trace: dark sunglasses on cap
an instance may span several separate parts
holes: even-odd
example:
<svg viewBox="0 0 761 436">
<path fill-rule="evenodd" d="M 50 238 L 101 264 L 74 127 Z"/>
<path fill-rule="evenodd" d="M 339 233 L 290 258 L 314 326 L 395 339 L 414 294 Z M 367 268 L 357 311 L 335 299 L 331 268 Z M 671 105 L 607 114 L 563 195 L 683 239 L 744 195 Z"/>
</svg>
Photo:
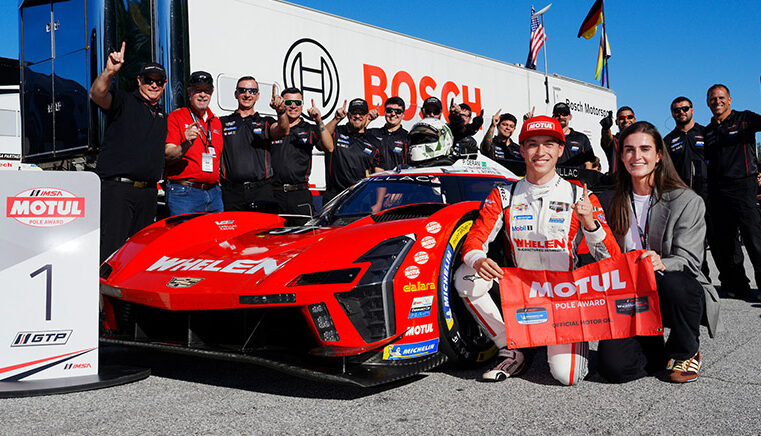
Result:
<svg viewBox="0 0 761 436">
<path fill-rule="evenodd" d="M 248 88 L 238 87 L 237 90 L 238 93 L 241 94 L 249 93 L 253 95 L 255 95 L 259 92 L 258 88 Z"/>
<path fill-rule="evenodd" d="M 674 113 L 678 113 L 680 111 L 684 113 L 687 113 L 691 108 L 692 110 L 692 106 L 684 106 L 680 107 L 676 107 L 672 108 L 672 112 Z"/>
<path fill-rule="evenodd" d="M 404 113 L 404 110 L 399 108 L 385 108 L 385 112 L 388 113 L 392 113 L 398 115 L 400 115 Z"/>
<path fill-rule="evenodd" d="M 350 110 L 349 113 L 351 115 L 355 115 L 364 116 L 368 114 L 368 111 L 365 111 L 360 109 Z"/>
<path fill-rule="evenodd" d="M 635 116 L 633 115 L 626 115 L 624 116 L 620 116 L 617 118 L 619 121 L 630 120 L 634 120 L 635 118 Z"/>
<path fill-rule="evenodd" d="M 298 107 L 302 106 L 303 103 L 302 100 L 294 99 L 286 99 L 284 102 L 285 106 L 288 107 L 294 106 Z"/>
<path fill-rule="evenodd" d="M 147 77 L 142 77 L 142 83 L 145 85 L 149 85 L 149 86 L 155 83 L 158 86 L 162 86 L 166 83 L 166 79 L 158 79 Z"/>
</svg>

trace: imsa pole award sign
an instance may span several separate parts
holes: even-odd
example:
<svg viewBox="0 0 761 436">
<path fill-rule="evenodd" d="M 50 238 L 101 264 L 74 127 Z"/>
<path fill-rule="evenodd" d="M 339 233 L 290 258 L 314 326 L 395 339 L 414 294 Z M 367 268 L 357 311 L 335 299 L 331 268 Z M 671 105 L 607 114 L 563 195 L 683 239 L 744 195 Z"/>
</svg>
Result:
<svg viewBox="0 0 761 436">
<path fill-rule="evenodd" d="M 34 390 L 48 389 L 80 383 L 93 383 L 98 374 L 98 324 L 99 302 L 98 280 L 100 209 L 100 181 L 96 175 L 88 172 L 38 171 L 2 171 L 0 175 L 1 210 L 0 223 L 0 345 L 0 392 L 16 389 L 20 386 Z"/>
</svg>

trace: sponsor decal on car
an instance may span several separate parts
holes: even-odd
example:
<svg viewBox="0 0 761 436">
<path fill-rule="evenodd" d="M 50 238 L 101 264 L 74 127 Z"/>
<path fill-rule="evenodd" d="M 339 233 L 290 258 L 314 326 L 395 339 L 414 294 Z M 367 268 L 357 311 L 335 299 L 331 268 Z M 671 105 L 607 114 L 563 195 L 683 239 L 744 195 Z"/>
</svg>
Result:
<svg viewBox="0 0 761 436">
<path fill-rule="evenodd" d="M 409 314 L 408 319 L 420 318 L 430 316 L 434 297 L 432 294 L 428 296 L 420 297 L 416 297 L 412 302 Z"/>
<path fill-rule="evenodd" d="M 420 251 L 416 253 L 415 252 L 414 259 L 417 264 L 424 264 L 428 262 L 429 258 L 429 256 L 427 252 L 423 251 Z"/>
<path fill-rule="evenodd" d="M 90 368 L 92 367 L 91 363 L 69 363 L 65 364 L 63 369 L 65 370 L 82 369 Z"/>
<path fill-rule="evenodd" d="M 435 290 L 436 286 L 434 282 L 429 282 L 427 283 L 418 281 L 417 283 L 410 283 L 403 286 L 403 292 L 415 292 L 422 291 Z"/>
<path fill-rule="evenodd" d="M 433 248 L 436 244 L 436 239 L 432 236 L 427 236 L 423 238 L 422 237 L 421 244 L 425 249 L 429 249 Z"/>
<path fill-rule="evenodd" d="M 549 317 L 548 311 L 543 307 L 525 307 L 527 308 L 516 309 L 516 319 L 519 324 L 527 325 L 538 324 L 543 323 L 548 321 Z"/>
<path fill-rule="evenodd" d="M 62 345 L 66 344 L 72 334 L 72 330 L 52 330 L 48 331 L 21 331 L 16 334 L 13 339 L 10 346 L 13 347 L 24 347 L 50 345 Z"/>
<path fill-rule="evenodd" d="M 454 256 L 454 251 L 459 243 L 471 229 L 474 221 L 466 221 L 459 226 L 453 233 L 449 240 L 445 251 L 440 278 L 441 300 L 445 320 L 448 330 L 452 330 L 454 322 L 449 296 L 449 283 L 450 273 Z"/>
<path fill-rule="evenodd" d="M 438 233 L 441 229 L 441 225 L 438 221 L 433 221 L 426 224 L 426 229 L 429 233 L 434 234 Z"/>
<path fill-rule="evenodd" d="M 416 266 L 412 265 L 414 266 L 409 266 L 405 268 L 404 273 L 405 277 L 410 278 L 408 279 L 413 279 L 417 278 L 420 274 L 420 269 Z"/>
<path fill-rule="evenodd" d="M 52 187 L 40 187 L 22 191 L 15 196 L 6 198 L 6 216 L 26 225 L 37 227 L 53 227 L 63 225 L 85 216 L 85 198 L 76 196 L 68 191 Z"/>
<path fill-rule="evenodd" d="M 427 324 L 412 326 L 408 327 L 407 332 L 406 330 L 405 336 L 415 336 L 424 334 L 433 333 L 433 323 L 427 323 Z"/>
<path fill-rule="evenodd" d="M 221 221 L 215 221 L 215 223 L 221 231 L 232 230 L 236 229 L 237 225 L 235 224 L 235 220 L 223 220 Z"/>
<path fill-rule="evenodd" d="M 203 280 L 203 278 L 183 277 L 173 277 L 166 285 L 167 287 L 176 288 L 186 288 L 194 285 Z"/>
<path fill-rule="evenodd" d="M 278 269 L 282 264 L 278 264 L 274 259 L 268 258 L 257 260 L 244 259 L 232 261 L 228 259 L 222 260 L 195 258 L 172 258 L 167 256 L 163 256 L 145 270 L 147 271 L 202 271 L 228 273 L 243 274 L 253 274 L 261 270 L 268 275 Z"/>
<path fill-rule="evenodd" d="M 439 340 L 437 338 L 426 341 L 408 344 L 398 344 L 390 345 L 384 348 L 383 357 L 384 360 L 391 360 L 406 359 L 424 356 L 437 352 Z"/>
</svg>

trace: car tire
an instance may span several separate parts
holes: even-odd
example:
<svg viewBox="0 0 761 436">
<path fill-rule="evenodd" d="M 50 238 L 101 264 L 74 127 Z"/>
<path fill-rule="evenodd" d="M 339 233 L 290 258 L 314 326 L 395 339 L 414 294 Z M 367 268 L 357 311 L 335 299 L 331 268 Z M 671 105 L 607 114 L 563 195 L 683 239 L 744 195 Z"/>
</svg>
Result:
<svg viewBox="0 0 761 436">
<path fill-rule="evenodd" d="M 439 274 L 437 306 L 440 340 L 440 351 L 447 356 L 449 362 L 456 366 L 467 367 L 475 366 L 490 359 L 497 351 L 490 337 L 483 332 L 478 323 L 468 309 L 454 286 L 454 272 L 462 262 L 460 252 L 465 236 L 470 229 L 475 218 L 475 211 L 460 219 L 454 230 L 447 240 Z"/>
</svg>

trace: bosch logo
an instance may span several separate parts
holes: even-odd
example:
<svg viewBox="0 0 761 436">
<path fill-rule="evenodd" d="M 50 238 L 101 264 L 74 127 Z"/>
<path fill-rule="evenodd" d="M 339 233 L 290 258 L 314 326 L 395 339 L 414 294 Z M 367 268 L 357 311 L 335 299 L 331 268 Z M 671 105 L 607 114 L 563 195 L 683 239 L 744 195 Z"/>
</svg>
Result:
<svg viewBox="0 0 761 436">
<path fill-rule="evenodd" d="M 56 188 L 45 187 L 26 190 L 13 197 L 6 197 L 6 217 L 15 219 L 22 224 L 37 227 L 53 227 L 69 223 L 77 218 L 84 217 L 85 198 L 77 197 L 70 192 Z"/>
<path fill-rule="evenodd" d="M 312 39 L 304 38 L 297 41 L 288 49 L 283 66 L 283 80 L 286 87 L 295 87 L 302 91 L 304 101 L 308 101 L 313 98 L 325 118 L 331 115 L 336 108 L 338 103 L 340 86 L 337 67 L 331 56 L 322 44 Z"/>
</svg>

